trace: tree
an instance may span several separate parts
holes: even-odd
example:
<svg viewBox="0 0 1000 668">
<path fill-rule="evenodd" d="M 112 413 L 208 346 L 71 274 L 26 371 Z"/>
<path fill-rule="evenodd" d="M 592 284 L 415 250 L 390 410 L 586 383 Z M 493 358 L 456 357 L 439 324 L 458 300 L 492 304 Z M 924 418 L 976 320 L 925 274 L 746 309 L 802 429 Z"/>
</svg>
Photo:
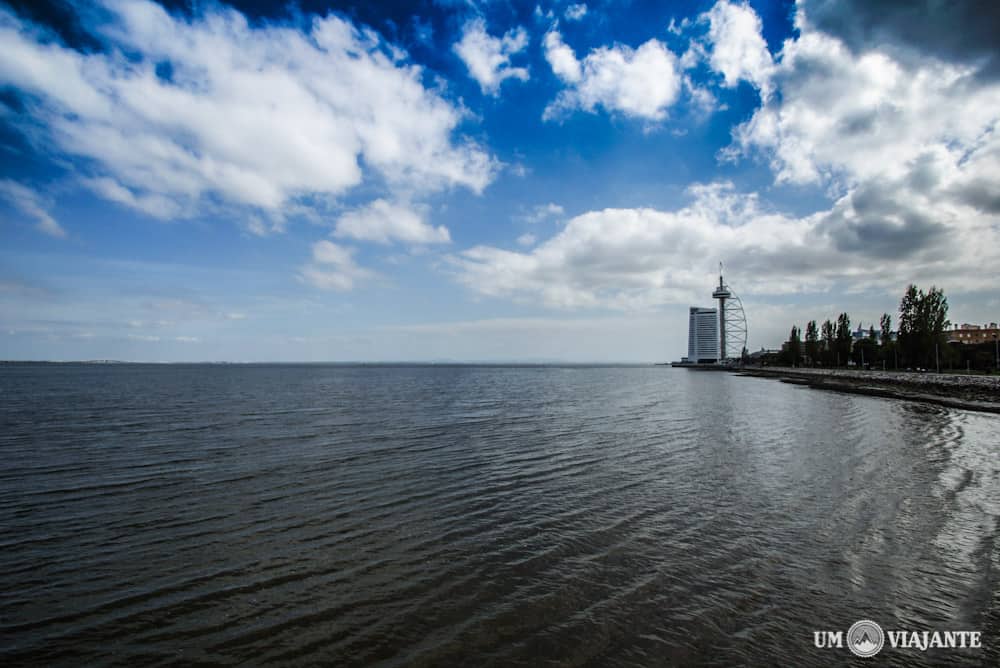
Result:
<svg viewBox="0 0 1000 668">
<path fill-rule="evenodd" d="M 916 360 L 919 355 L 918 313 L 920 297 L 917 286 L 911 283 L 905 291 L 900 303 L 899 312 L 899 324 L 898 343 L 904 366 L 916 364 Z"/>
<path fill-rule="evenodd" d="M 891 316 L 884 312 L 880 320 L 880 342 L 882 346 L 886 346 L 890 344 L 892 339 L 891 332 Z"/>
<path fill-rule="evenodd" d="M 881 345 L 880 352 L 880 356 L 887 368 L 891 361 L 894 369 L 895 367 L 895 343 L 892 339 L 891 322 L 891 316 L 884 312 L 880 320 L 880 341 Z"/>
<path fill-rule="evenodd" d="M 801 360 L 801 352 L 802 348 L 801 339 L 801 331 L 797 326 L 793 326 L 791 329 L 785 352 L 786 352 L 786 362 L 793 366 L 798 366 Z"/>
<path fill-rule="evenodd" d="M 878 343 L 875 330 L 872 325 L 866 337 L 854 343 L 852 357 L 856 365 L 863 367 L 867 367 L 876 362 L 878 347 Z"/>
<path fill-rule="evenodd" d="M 841 363 L 846 366 L 850 358 L 852 339 L 850 327 L 850 319 L 847 313 L 841 313 L 837 319 L 835 339 L 835 347 L 838 367 Z"/>
<path fill-rule="evenodd" d="M 947 317 L 948 307 L 947 300 L 942 291 L 933 286 L 924 294 L 920 306 L 920 323 L 925 356 L 926 360 L 925 367 L 930 369 L 932 360 L 938 360 L 939 351 L 947 353 L 945 331 L 951 324 Z"/>
<path fill-rule="evenodd" d="M 911 283 L 907 289 L 900 303 L 900 312 L 898 341 L 899 349 L 905 365 L 920 366 L 927 368 L 934 366 L 936 348 L 942 348 L 945 341 L 944 331 L 951 325 L 947 317 L 948 307 L 947 300 L 942 291 L 933 286 L 926 293 Z"/>
<path fill-rule="evenodd" d="M 805 353 L 811 366 L 815 366 L 819 359 L 819 335 L 817 325 L 815 320 L 811 320 L 807 324 L 805 335 Z"/>
<path fill-rule="evenodd" d="M 836 360 L 835 349 L 835 331 L 833 323 L 828 319 L 822 324 L 823 355 L 822 353 L 824 366 L 833 366 Z"/>
</svg>

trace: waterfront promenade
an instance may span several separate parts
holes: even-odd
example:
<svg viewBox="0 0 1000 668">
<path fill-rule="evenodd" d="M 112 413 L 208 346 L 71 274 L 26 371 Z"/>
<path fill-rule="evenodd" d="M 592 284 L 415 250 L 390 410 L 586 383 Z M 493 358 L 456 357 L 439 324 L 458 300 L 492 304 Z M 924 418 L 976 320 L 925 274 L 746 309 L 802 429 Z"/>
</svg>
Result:
<svg viewBox="0 0 1000 668">
<path fill-rule="evenodd" d="M 775 378 L 789 383 L 806 385 L 813 388 L 927 402 L 954 408 L 1000 413 L 1000 375 L 989 375 L 953 373 L 918 372 L 794 367 L 747 367 L 736 370 L 739 374 Z"/>
</svg>

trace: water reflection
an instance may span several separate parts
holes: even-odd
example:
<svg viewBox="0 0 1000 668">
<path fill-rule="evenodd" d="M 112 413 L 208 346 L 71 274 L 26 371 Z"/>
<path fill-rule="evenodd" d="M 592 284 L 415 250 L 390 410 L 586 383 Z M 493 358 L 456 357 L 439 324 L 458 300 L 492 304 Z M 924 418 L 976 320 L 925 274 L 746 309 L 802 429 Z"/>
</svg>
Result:
<svg viewBox="0 0 1000 668">
<path fill-rule="evenodd" d="M 7 469 L 0 473 L 0 652 L 5 663 L 126 664 L 145 662 L 400 664 L 726 665 L 743 664 L 827 665 L 849 660 L 849 652 L 812 647 L 813 629 L 843 630 L 863 616 L 890 628 L 983 630 L 987 646 L 997 638 L 997 535 L 1000 495 L 996 416 L 813 390 L 764 379 L 656 368 L 344 367 L 336 366 L 116 367 L 59 366 L 3 369 L 4 425 L 0 440 Z M 993 662 L 994 650 L 947 654 L 886 649 L 878 659 L 893 666 Z"/>
</svg>

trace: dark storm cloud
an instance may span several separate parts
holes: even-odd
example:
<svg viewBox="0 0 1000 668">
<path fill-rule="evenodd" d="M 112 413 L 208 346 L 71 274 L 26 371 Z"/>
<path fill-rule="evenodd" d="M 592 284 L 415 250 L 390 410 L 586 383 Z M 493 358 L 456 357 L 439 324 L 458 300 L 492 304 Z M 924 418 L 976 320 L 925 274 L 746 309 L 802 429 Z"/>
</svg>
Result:
<svg viewBox="0 0 1000 668">
<path fill-rule="evenodd" d="M 986 213 L 1000 215 L 1000 185 L 995 181 L 983 178 L 979 178 L 964 186 L 955 189 L 954 194 L 957 199 Z"/>
<path fill-rule="evenodd" d="M 901 259 L 943 245 L 947 242 L 947 226 L 931 218 L 900 199 L 899 195 L 906 196 L 905 192 L 899 193 L 891 188 L 873 184 L 861 186 L 849 197 L 847 202 L 835 208 L 823 223 L 822 228 L 838 250 L 884 259 Z"/>
<path fill-rule="evenodd" d="M 838 250 L 849 252 L 857 252 L 867 256 L 887 259 L 908 257 L 937 243 L 946 233 L 946 227 L 918 214 L 912 213 L 907 215 L 888 218 L 875 216 L 858 218 L 834 229 L 831 234 Z"/>
<path fill-rule="evenodd" d="M 928 192 L 937 187 L 941 180 L 940 166 L 933 154 L 926 154 L 917 158 L 911 166 L 906 181 L 906 185 L 913 190 L 919 192 Z"/>
<path fill-rule="evenodd" d="M 810 23 L 820 30 L 840 38 L 854 51 L 864 51 L 872 48 L 898 46 L 933 55 L 945 60 L 977 65 L 980 77 L 1000 78 L 1000 3 L 996 0 L 959 0 L 955 1 L 933 0 L 800 0 L 799 5 L 803 8 Z"/>
<path fill-rule="evenodd" d="M 879 110 L 868 110 L 845 117 L 840 121 L 839 126 L 841 133 L 848 136 L 862 135 L 871 133 L 875 127 L 879 117 Z"/>
<path fill-rule="evenodd" d="M 751 246 L 743 250 L 737 255 L 729 259 L 726 266 L 745 276 L 767 276 L 775 274 L 787 276 L 815 276 L 825 274 L 826 270 L 834 272 L 840 268 L 836 257 L 827 246 L 820 244 L 805 246 L 787 243 L 774 250 Z"/>
</svg>

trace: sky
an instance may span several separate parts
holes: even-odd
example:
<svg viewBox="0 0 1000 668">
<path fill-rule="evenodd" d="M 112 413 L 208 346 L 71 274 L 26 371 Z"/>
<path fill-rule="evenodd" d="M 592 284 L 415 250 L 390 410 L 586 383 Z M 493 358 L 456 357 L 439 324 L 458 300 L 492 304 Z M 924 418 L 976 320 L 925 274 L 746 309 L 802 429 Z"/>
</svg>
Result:
<svg viewBox="0 0 1000 668">
<path fill-rule="evenodd" d="M 516 361 L 655 362 L 685 355 L 689 306 L 710 306 L 720 266 L 747 311 L 750 350 L 777 347 L 793 326 L 846 313 L 866 326 L 896 308 L 908 283 L 945 290 L 953 323 L 1000 321 L 1000 6 L 993 2 L 927 3 L 858 0 L 508 2 L 429 0 L 400 3 L 101 0 L 90 2 L 19 0 L 0 4 L 0 359 L 171 361 Z"/>
</svg>

